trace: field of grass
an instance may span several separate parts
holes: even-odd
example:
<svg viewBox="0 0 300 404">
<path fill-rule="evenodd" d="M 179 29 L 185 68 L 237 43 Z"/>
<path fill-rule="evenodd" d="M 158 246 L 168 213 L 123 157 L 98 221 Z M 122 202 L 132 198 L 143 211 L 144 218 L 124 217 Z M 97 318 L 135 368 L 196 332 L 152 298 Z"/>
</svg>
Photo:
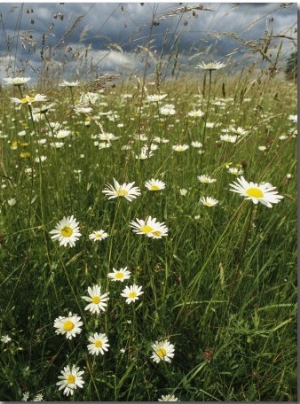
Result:
<svg viewBox="0 0 300 404">
<path fill-rule="evenodd" d="M 0 214 L 0 319 L 0 399 L 6 401 L 34 400 L 117 401 L 157 401 L 163 396 L 172 395 L 180 401 L 297 401 L 297 210 L 296 206 L 297 186 L 297 88 L 295 83 L 276 78 L 266 68 L 255 81 L 249 68 L 230 76 L 225 68 L 215 71 L 201 70 L 192 77 L 166 80 L 158 87 L 145 75 L 143 79 L 118 79 L 101 89 L 91 88 L 84 82 L 63 83 L 59 86 L 1 85 L 0 173 L 1 177 Z M 232 186 L 243 176 L 249 184 L 248 192 L 258 200 L 265 200 L 259 192 L 271 183 L 281 197 L 269 207 L 234 192 Z M 77 221 L 79 233 L 72 246 L 65 246 L 53 237 L 53 231 L 61 220 L 72 216 Z M 88 288 L 99 285 L 102 291 L 91 301 L 100 311 L 93 314 L 87 307 Z M 102 351 L 96 356 L 87 348 L 94 333 L 102 334 Z M 123 294 L 126 287 L 137 285 L 141 292 L 129 304 Z M 67 242 L 74 239 L 74 222 L 59 230 Z M 107 275 L 122 269 L 130 271 L 129 279 L 113 280 Z M 149 190 L 144 184 L 151 179 L 163 181 L 165 188 Z M 115 182 L 125 185 L 111 199 L 105 191 Z M 73 367 L 73 377 L 65 376 L 64 390 L 57 385 L 64 369 L 68 372 Z M 155 232 L 150 231 L 149 216 L 163 225 Z M 126 199 L 130 183 L 137 188 L 131 200 Z M 46 100 L 37 102 L 24 96 L 44 95 Z M 108 237 L 89 238 L 93 233 L 102 230 Z M 141 223 L 141 234 L 135 233 L 132 221 Z M 59 318 L 69 317 L 66 325 L 55 327 Z M 169 342 L 155 354 L 155 342 Z M 202 183 L 198 177 L 206 175 L 214 181 Z M 207 196 L 215 199 L 216 203 L 206 203 Z M 157 95 L 159 100 L 150 99 L 150 95 Z M 101 347 L 100 340 L 94 350 Z"/>
</svg>

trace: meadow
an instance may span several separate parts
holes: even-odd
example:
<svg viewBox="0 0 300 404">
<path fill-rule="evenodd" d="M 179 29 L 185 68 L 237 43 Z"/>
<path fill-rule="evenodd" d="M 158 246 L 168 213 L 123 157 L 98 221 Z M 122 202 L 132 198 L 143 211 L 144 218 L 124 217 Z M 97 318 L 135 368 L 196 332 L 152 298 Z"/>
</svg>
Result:
<svg viewBox="0 0 300 404">
<path fill-rule="evenodd" d="M 249 67 L 231 75 L 225 66 L 203 66 L 193 76 L 166 79 L 158 86 L 153 77 L 103 78 L 99 85 L 71 78 L 67 81 L 61 79 L 58 86 L 30 86 L 30 80 L 8 81 L 3 77 L 1 91 L 1 150 L 0 281 L 1 344 L 0 399 L 6 401 L 297 401 L 297 203 L 297 104 L 297 83 L 279 78 L 266 68 L 254 73 Z"/>
</svg>

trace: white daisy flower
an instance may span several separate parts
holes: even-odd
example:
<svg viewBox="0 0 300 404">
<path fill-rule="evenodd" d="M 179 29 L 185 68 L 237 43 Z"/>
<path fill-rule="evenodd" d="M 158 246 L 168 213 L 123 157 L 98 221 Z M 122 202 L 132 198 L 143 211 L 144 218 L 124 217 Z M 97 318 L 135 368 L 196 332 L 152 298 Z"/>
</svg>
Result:
<svg viewBox="0 0 300 404">
<path fill-rule="evenodd" d="M 155 363 L 159 363 L 161 361 L 167 362 L 171 362 L 171 360 L 174 356 L 174 352 L 175 350 L 174 345 L 169 343 L 167 339 L 163 341 L 156 341 L 151 347 L 153 351 L 151 358 Z"/>
<path fill-rule="evenodd" d="M 103 230 L 96 230 L 98 231 L 94 231 L 89 235 L 89 239 L 94 241 L 94 242 L 103 240 L 108 237 L 108 233 L 107 233 Z"/>
<path fill-rule="evenodd" d="M 51 237 L 52 240 L 58 240 L 60 245 L 66 247 L 68 244 L 70 247 L 74 247 L 77 240 L 81 237 L 81 233 L 79 231 L 78 223 L 74 217 L 73 215 L 69 217 L 63 217 L 63 219 L 57 223 L 56 228 L 52 230 L 51 229 L 50 234 L 54 234 Z"/>
<path fill-rule="evenodd" d="M 165 189 L 165 183 L 162 181 L 154 179 L 152 179 L 145 182 L 145 186 L 148 190 L 153 191 L 157 191 Z"/>
<path fill-rule="evenodd" d="M 56 385 L 59 386 L 59 390 L 60 390 L 64 389 L 63 394 L 67 395 L 73 395 L 75 389 L 83 387 L 84 381 L 82 378 L 82 373 L 83 375 L 84 371 L 80 371 L 79 367 L 73 365 L 71 368 L 68 364 L 68 366 L 64 367 L 63 371 L 61 371 L 62 375 L 57 377 L 62 380 L 58 382 L 57 381 Z"/>
<path fill-rule="evenodd" d="M 131 278 L 130 277 L 131 272 L 127 270 L 127 267 L 123 268 L 119 268 L 121 269 L 117 270 L 113 268 L 113 272 L 108 274 L 107 277 L 113 281 L 117 281 L 124 282 L 124 280 Z"/>
<path fill-rule="evenodd" d="M 208 184 L 216 182 L 216 179 L 210 177 L 206 175 L 200 175 L 202 176 L 197 176 L 198 180 L 202 183 L 204 183 Z"/>
<path fill-rule="evenodd" d="M 272 204 L 278 203 L 283 197 L 277 193 L 276 187 L 273 186 L 269 183 L 264 182 L 259 184 L 251 182 L 247 182 L 243 176 L 239 178 L 238 177 L 237 182 L 229 185 L 232 187 L 231 191 L 235 192 L 243 196 L 248 200 L 252 200 L 253 204 L 258 204 L 259 202 L 268 207 L 272 209 Z"/>
<path fill-rule="evenodd" d="M 169 394 L 170 395 L 162 395 L 161 398 L 158 399 L 159 402 L 175 402 L 179 401 L 178 398 L 173 395 Z"/>
<path fill-rule="evenodd" d="M 131 202 L 134 199 L 141 194 L 139 188 L 137 187 L 133 187 L 134 182 L 128 183 L 129 184 L 123 183 L 122 185 L 118 183 L 115 179 L 113 179 L 114 183 L 114 185 L 108 184 L 106 188 L 102 191 L 105 194 L 110 198 L 107 199 L 111 199 L 120 197 L 124 197 L 127 201 Z"/>
<path fill-rule="evenodd" d="M 199 68 L 206 70 L 218 70 L 225 67 L 226 65 L 225 63 L 218 61 L 217 62 L 213 62 L 209 63 L 200 62 L 197 66 Z"/>
<path fill-rule="evenodd" d="M 157 219 L 150 216 L 145 220 L 140 219 L 136 219 L 136 221 L 131 221 L 130 223 L 130 227 L 132 227 L 134 232 L 138 234 L 146 235 L 147 237 L 156 238 L 160 238 L 164 236 L 167 236 L 168 229 L 165 225 L 164 223 L 157 222 Z"/>
<path fill-rule="evenodd" d="M 129 304 L 138 300 L 140 295 L 144 293 L 141 289 L 142 289 L 142 286 L 138 286 L 134 284 L 130 286 L 126 286 L 120 295 L 126 298 L 126 303 Z"/>
<path fill-rule="evenodd" d="M 183 152 L 189 148 L 189 145 L 185 144 L 181 145 L 182 144 L 178 145 L 173 145 L 172 148 L 174 151 L 179 152 Z"/>
<path fill-rule="evenodd" d="M 108 339 L 105 333 L 94 333 L 94 335 L 89 337 L 87 341 L 92 342 L 87 346 L 89 353 L 98 356 L 100 352 L 100 354 L 104 355 L 104 351 L 108 351 L 109 344 L 108 343 Z"/>
<path fill-rule="evenodd" d="M 3 82 L 4 80 L 6 84 L 10 84 L 14 86 L 20 86 L 26 84 L 32 78 L 24 77 L 16 77 L 14 78 L 3 78 Z"/>
<path fill-rule="evenodd" d="M 164 99 L 167 95 L 168 94 L 164 94 L 160 95 L 160 94 L 157 95 L 153 94 L 155 95 L 148 95 L 146 99 L 147 99 L 148 102 L 158 102 Z"/>
<path fill-rule="evenodd" d="M 76 335 L 81 333 L 81 327 L 83 323 L 78 315 L 73 315 L 70 311 L 67 317 L 60 316 L 54 320 L 54 328 L 58 328 L 55 330 L 56 334 L 65 334 L 67 339 L 71 339 L 76 336 Z"/>
<path fill-rule="evenodd" d="M 91 313 L 95 313 L 99 314 L 101 311 L 105 311 L 106 309 L 108 299 L 109 292 L 105 293 L 101 295 L 101 286 L 99 285 L 95 285 L 92 287 L 88 287 L 88 291 L 89 297 L 85 296 L 82 297 L 82 299 L 90 303 L 85 307 L 85 310 L 89 310 Z"/>
<path fill-rule="evenodd" d="M 212 207 L 218 204 L 219 202 L 219 201 L 213 198 L 209 197 L 202 197 L 201 196 L 200 201 L 203 205 L 208 207 Z"/>
</svg>

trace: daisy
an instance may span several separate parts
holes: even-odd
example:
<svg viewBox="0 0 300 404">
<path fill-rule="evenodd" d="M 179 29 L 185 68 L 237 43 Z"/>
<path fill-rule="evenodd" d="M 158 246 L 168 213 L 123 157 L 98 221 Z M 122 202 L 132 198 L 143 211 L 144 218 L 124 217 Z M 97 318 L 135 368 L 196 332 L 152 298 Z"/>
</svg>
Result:
<svg viewBox="0 0 300 404">
<path fill-rule="evenodd" d="M 216 179 L 214 179 L 206 175 L 200 175 L 202 176 L 197 176 L 198 180 L 202 183 L 204 183 L 208 184 L 216 182 Z"/>
<path fill-rule="evenodd" d="M 126 297 L 126 303 L 129 304 L 138 300 L 138 296 L 139 296 L 144 293 L 141 289 L 142 289 L 142 286 L 138 286 L 134 284 L 128 287 L 127 285 L 125 288 L 124 288 L 121 294 L 121 296 Z"/>
<path fill-rule="evenodd" d="M 21 86 L 27 83 L 32 78 L 24 77 L 16 77 L 14 78 L 3 78 L 6 84 L 10 84 L 14 86 Z"/>
<path fill-rule="evenodd" d="M 89 353 L 98 356 L 100 352 L 103 356 L 104 355 L 104 351 L 108 351 L 109 344 L 108 343 L 108 339 L 106 335 L 107 334 L 104 334 L 94 333 L 94 335 L 89 337 L 88 340 L 92 344 L 88 344 L 87 348 L 88 348 Z"/>
<path fill-rule="evenodd" d="M 44 397 L 43 398 L 43 394 L 39 393 L 38 394 L 37 393 L 33 399 L 33 402 L 42 402 Z"/>
<path fill-rule="evenodd" d="M 204 112 L 200 110 L 193 110 L 189 112 L 188 111 L 188 116 L 191 117 L 202 117 L 204 114 Z"/>
<path fill-rule="evenodd" d="M 171 104 L 169 105 L 165 105 L 159 109 L 160 114 L 163 115 L 173 115 L 177 112 L 176 111 L 174 107 L 175 106 Z"/>
<path fill-rule="evenodd" d="M 77 335 L 75 334 L 80 334 L 82 330 L 81 329 L 81 325 L 82 327 L 83 323 L 78 315 L 73 315 L 70 311 L 67 317 L 60 316 L 54 320 L 54 328 L 58 328 L 55 330 L 56 334 L 65 334 L 67 339 L 71 339 Z"/>
<path fill-rule="evenodd" d="M 114 185 L 112 185 L 108 184 L 107 188 L 105 188 L 102 192 L 108 196 L 110 197 L 107 199 L 111 199 L 119 197 L 124 197 L 127 201 L 131 202 L 134 199 L 141 194 L 139 188 L 137 187 L 133 187 L 134 182 L 128 183 L 129 184 L 123 183 L 122 185 L 118 183 L 115 179 L 113 179 L 114 183 Z"/>
<path fill-rule="evenodd" d="M 122 268 L 118 270 L 117 270 L 113 268 L 113 272 L 112 273 L 108 273 L 108 279 L 109 277 L 112 281 L 116 281 L 125 282 L 123 281 L 130 278 L 130 276 L 131 272 L 127 270 L 127 267 L 123 268 Z"/>
<path fill-rule="evenodd" d="M 234 175 L 242 175 L 244 171 L 242 171 L 244 170 L 238 167 L 229 167 L 228 170 L 228 172 Z"/>
<path fill-rule="evenodd" d="M 14 97 L 10 97 L 11 101 L 18 104 L 26 104 L 30 105 L 34 102 L 42 102 L 47 100 L 47 97 L 44 95 L 38 94 L 34 96 L 29 96 L 27 95 L 21 99 Z"/>
<path fill-rule="evenodd" d="M 183 144 L 185 145 L 173 145 L 172 148 L 174 151 L 179 152 L 183 152 L 189 148 L 189 145 Z"/>
<path fill-rule="evenodd" d="M 238 178 L 236 182 L 229 185 L 233 188 L 231 191 L 238 193 L 242 196 L 246 197 L 247 200 L 252 200 L 253 203 L 256 204 L 259 202 L 268 207 L 272 209 L 272 204 L 278 203 L 284 197 L 277 194 L 276 186 L 274 188 L 271 184 L 263 182 L 259 184 L 251 182 L 247 182 L 242 175 L 242 177 Z"/>
<path fill-rule="evenodd" d="M 171 358 L 173 358 L 175 349 L 173 344 L 170 344 L 167 339 L 163 341 L 156 341 L 151 347 L 153 351 L 151 358 L 155 363 L 159 363 L 160 361 L 171 362 Z"/>
<path fill-rule="evenodd" d="M 200 201 L 203 205 L 208 207 L 212 207 L 218 204 L 219 202 L 219 201 L 213 198 L 209 197 L 202 197 L 201 196 Z"/>
<path fill-rule="evenodd" d="M 132 227 L 134 232 L 138 234 L 146 235 L 148 237 L 156 238 L 160 238 L 163 236 L 167 236 L 168 229 L 165 225 L 164 223 L 157 222 L 156 218 L 151 219 L 153 218 L 150 216 L 145 221 L 141 219 L 136 219 L 136 221 L 131 221 L 130 223 L 130 227 Z"/>
<path fill-rule="evenodd" d="M 99 231 L 94 231 L 89 235 L 89 239 L 94 241 L 94 242 L 102 240 L 108 237 L 108 233 L 107 233 L 103 230 L 97 230 Z"/>
<path fill-rule="evenodd" d="M 11 341 L 11 337 L 10 339 L 9 335 L 3 335 L 0 339 L 1 342 L 5 344 L 10 342 Z"/>
<path fill-rule="evenodd" d="M 73 215 L 69 217 L 63 217 L 63 219 L 57 223 L 56 228 L 52 230 L 51 229 L 50 234 L 52 234 L 51 239 L 59 241 L 60 245 L 65 247 L 68 245 L 71 247 L 75 246 L 75 242 L 81 237 L 81 233 L 79 231 L 78 223 L 74 217 Z"/>
<path fill-rule="evenodd" d="M 63 371 L 61 371 L 62 375 L 57 377 L 62 380 L 58 382 L 57 381 L 56 385 L 59 386 L 59 390 L 60 390 L 64 389 L 63 393 L 68 396 L 69 395 L 73 395 L 74 391 L 77 387 L 82 388 L 84 383 L 83 379 L 82 378 L 83 371 L 80 371 L 79 367 L 78 367 L 74 365 L 71 367 L 69 365 L 64 367 Z"/>
<path fill-rule="evenodd" d="M 153 191 L 158 191 L 164 189 L 165 189 L 165 184 L 164 182 L 159 180 L 152 179 L 145 182 L 145 186 L 148 190 Z"/>
<path fill-rule="evenodd" d="M 163 94 L 161 95 L 148 95 L 147 97 L 147 101 L 150 102 L 158 102 L 164 99 L 167 95 L 168 94 Z"/>
<path fill-rule="evenodd" d="M 196 66 L 199 68 L 200 68 L 204 70 L 210 70 L 210 71 L 214 70 L 218 70 L 225 67 L 226 65 L 227 64 L 218 61 L 218 62 L 207 63 L 201 62 Z"/>
<path fill-rule="evenodd" d="M 79 86 L 79 81 L 75 81 L 71 82 L 64 80 L 63 79 L 63 83 L 59 84 L 60 87 L 75 87 Z"/>
<path fill-rule="evenodd" d="M 204 146 L 203 145 L 201 142 L 197 141 L 192 141 L 191 143 L 192 147 L 196 148 L 200 148 Z"/>
<path fill-rule="evenodd" d="M 235 143 L 237 139 L 237 136 L 235 135 L 223 134 L 225 135 L 220 135 L 220 140 L 223 141 L 231 143 Z"/>
<path fill-rule="evenodd" d="M 178 398 L 173 395 L 162 395 L 160 399 L 157 400 L 160 402 L 174 402 L 179 401 Z"/>
<path fill-rule="evenodd" d="M 108 299 L 109 292 L 105 293 L 101 295 L 101 286 L 99 285 L 95 285 L 92 287 L 88 287 L 88 293 L 91 297 L 83 296 L 82 299 L 88 302 L 90 303 L 85 307 L 85 310 L 89 310 L 91 313 L 95 313 L 99 314 L 101 310 L 105 312 L 107 304 L 106 302 L 109 298 Z"/>
</svg>

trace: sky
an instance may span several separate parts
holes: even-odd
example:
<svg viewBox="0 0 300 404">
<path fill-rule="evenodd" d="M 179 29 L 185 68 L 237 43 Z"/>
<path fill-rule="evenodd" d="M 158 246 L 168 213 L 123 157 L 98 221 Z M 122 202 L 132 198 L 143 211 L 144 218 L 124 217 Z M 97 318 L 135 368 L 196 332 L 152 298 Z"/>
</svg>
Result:
<svg viewBox="0 0 300 404">
<path fill-rule="evenodd" d="M 113 2 L 17 3 L 0 3 L 0 73 L 2 77 L 26 75 L 36 78 L 44 74 L 72 79 L 87 77 L 96 77 L 106 74 L 116 73 L 121 75 L 142 74 L 146 65 L 151 75 L 159 67 L 164 74 L 195 71 L 197 64 L 202 61 L 207 62 L 218 60 L 227 63 L 232 72 L 247 66 L 262 59 L 259 53 L 252 50 L 258 46 L 263 49 L 266 34 L 274 35 L 266 54 L 273 62 L 281 46 L 280 61 L 282 67 L 291 53 L 296 50 L 297 28 L 297 3 L 225 3 L 221 2 L 201 3 L 172 3 L 168 2 L 122 3 Z"/>
</svg>

